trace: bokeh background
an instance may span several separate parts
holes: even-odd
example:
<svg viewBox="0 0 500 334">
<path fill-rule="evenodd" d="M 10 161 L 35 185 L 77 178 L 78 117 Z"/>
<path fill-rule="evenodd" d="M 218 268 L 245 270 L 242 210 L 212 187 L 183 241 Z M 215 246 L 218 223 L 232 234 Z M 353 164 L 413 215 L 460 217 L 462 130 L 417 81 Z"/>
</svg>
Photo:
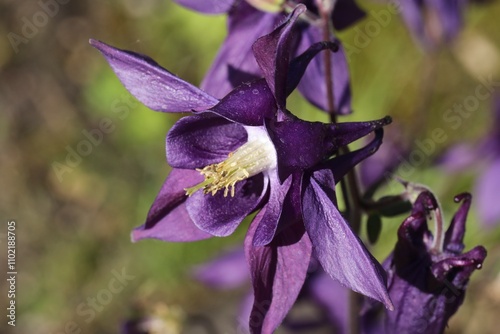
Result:
<svg viewBox="0 0 500 334">
<path fill-rule="evenodd" d="M 14 219 L 17 224 L 17 319 L 15 328 L 6 325 L 5 314 L 0 324 L 0 333 L 108 333 L 116 333 L 125 321 L 143 315 L 153 315 L 162 320 L 166 333 L 236 333 L 239 325 L 236 318 L 240 298 L 245 294 L 246 287 L 230 291 L 213 291 L 194 281 L 190 274 L 192 267 L 216 256 L 220 251 L 240 245 L 246 228 L 240 228 L 233 236 L 189 244 L 168 244 L 153 240 L 131 243 L 129 235 L 132 228 L 141 224 L 169 169 L 165 159 L 164 140 L 169 128 L 179 116 L 151 112 L 128 94 L 100 54 L 88 44 L 88 38 L 95 38 L 121 48 L 147 54 L 174 73 L 196 85 L 200 82 L 225 35 L 225 16 L 200 16 L 165 0 L 65 1 L 44 22 L 39 14 L 43 9 L 39 1 L 0 0 L 0 211 L 1 309 L 6 313 L 6 222 Z M 360 45 L 360 35 L 376 20 L 373 14 L 338 36 L 352 47 L 349 62 L 352 75 L 354 114 L 344 120 L 365 120 L 391 115 L 402 141 L 411 145 L 417 139 L 429 138 L 436 127 L 445 128 L 443 113 L 473 93 L 481 78 L 500 78 L 500 3 L 494 2 L 472 6 L 467 11 L 465 29 L 452 46 L 430 57 L 425 55 L 412 40 L 399 17 L 393 15 L 386 26 L 379 25 L 379 32 Z M 489 252 L 483 269 L 473 274 L 464 307 L 451 319 L 449 333 L 495 333 L 500 312 L 500 228 L 484 229 L 473 206 L 473 212 L 468 222 L 467 249 L 479 244 L 485 245 Z M 412 181 L 427 184 L 440 196 L 448 222 L 457 206 L 453 202 L 453 195 L 471 189 L 481 169 L 472 169 L 455 174 L 446 173 L 432 163 L 447 147 L 461 140 L 477 140 L 491 128 L 491 99 L 483 101 L 460 130 L 447 130 L 447 140 L 410 172 Z M 378 259 L 383 260 L 394 246 L 396 228 L 405 216 L 384 220 L 381 240 L 371 248 Z M 326 117 L 294 95 L 289 104 L 290 110 L 305 119 L 327 121 Z M 99 141 L 91 145 L 86 156 L 67 157 L 105 122 L 107 130 Z M 119 292 L 109 294 L 109 284 L 117 272 L 125 272 L 129 278 Z M 377 12 L 387 7 L 383 2 L 358 1 L 363 8 Z M 91 306 L 91 300 L 106 295 L 106 303 Z M 395 184 L 384 189 L 386 193 L 403 190 Z M 14 43 L 12 33 L 23 38 Z"/>
</svg>

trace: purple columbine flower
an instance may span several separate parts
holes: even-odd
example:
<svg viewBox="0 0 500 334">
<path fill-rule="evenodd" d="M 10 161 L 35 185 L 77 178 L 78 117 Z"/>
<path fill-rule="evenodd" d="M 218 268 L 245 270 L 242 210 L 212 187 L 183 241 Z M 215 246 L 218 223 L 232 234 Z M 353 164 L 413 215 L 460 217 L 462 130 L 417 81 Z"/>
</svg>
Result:
<svg viewBox="0 0 500 334">
<path fill-rule="evenodd" d="M 464 23 L 464 13 L 468 3 L 473 2 L 479 3 L 485 1 L 475 0 L 400 0 L 399 5 L 402 17 L 415 40 L 426 50 L 432 50 L 446 43 L 450 43 L 460 32 Z"/>
<path fill-rule="evenodd" d="M 498 204 L 498 190 L 500 187 L 500 95 L 494 99 L 492 110 L 493 111 L 492 120 L 493 127 L 479 142 L 474 144 L 465 142 L 461 142 L 451 147 L 438 159 L 437 164 L 448 172 L 459 172 L 476 167 L 475 171 L 479 176 L 477 177 L 474 191 L 478 200 L 478 212 L 481 223 L 486 227 L 491 228 L 500 224 L 500 207 Z"/>
<path fill-rule="evenodd" d="M 289 1 L 281 0 L 225 0 L 221 1 L 173 0 L 185 7 L 208 14 L 228 12 L 228 34 L 213 64 L 201 85 L 202 89 L 214 96 L 219 98 L 224 96 L 235 87 L 250 78 L 263 76 L 254 58 L 249 40 L 253 41 L 262 36 L 269 33 L 285 19 L 285 10 L 299 3 L 306 5 L 309 11 L 301 18 L 295 28 L 300 36 L 292 46 L 295 57 L 308 49 L 310 45 L 324 40 L 321 28 L 318 24 L 319 20 L 318 8 L 315 1 L 311 0 Z M 347 114 L 351 112 L 351 96 L 349 70 L 344 50 L 341 46 L 339 52 L 330 54 L 331 74 L 333 89 L 334 111 L 338 114 Z M 327 99 L 328 94 L 326 83 L 324 57 L 316 57 L 306 71 L 298 87 L 299 90 L 309 102 L 324 111 L 331 111 Z M 353 0 L 337 0 L 331 14 L 331 22 L 336 30 L 343 30 L 366 15 L 356 4 Z M 340 42 L 331 34 L 328 39 L 340 45 Z"/>
<path fill-rule="evenodd" d="M 324 270 L 343 285 L 392 307 L 385 285 L 384 271 L 353 232 L 336 207 L 335 184 L 347 171 L 377 150 L 381 143 L 383 134 L 382 127 L 390 122 L 390 118 L 367 122 L 332 124 L 306 122 L 296 118 L 286 108 L 286 98 L 297 85 L 308 63 L 322 49 L 335 47 L 330 43 L 316 43 L 302 55 L 290 61 L 296 36 L 292 28 L 305 7 L 300 4 L 282 25 L 253 44 L 255 56 L 265 78 L 243 84 L 232 91 L 220 101 L 171 74 L 148 57 L 110 47 L 101 42 L 91 41 L 104 55 L 126 88 L 150 109 L 167 112 L 193 112 L 192 116 L 184 117 L 175 124 L 167 135 L 167 160 L 173 168 L 150 210 L 145 224 L 133 231 L 134 242 L 143 238 L 155 238 L 167 241 L 193 241 L 215 236 L 229 236 L 247 215 L 260 209 L 250 226 L 245 242 L 245 249 L 251 270 L 255 295 L 255 302 L 250 326 L 254 332 L 270 333 L 278 326 L 293 304 L 303 284 L 313 249 Z M 377 135 L 370 144 L 360 150 L 332 158 L 340 148 L 374 131 Z"/>
<path fill-rule="evenodd" d="M 466 218 L 471 204 L 471 195 L 466 192 L 455 197 L 456 202 L 463 202 L 454 216 L 448 229 L 444 231 L 442 212 L 437 201 L 432 193 L 424 190 L 416 200 L 411 214 L 398 229 L 398 239 L 394 252 L 385 260 L 383 265 L 388 274 L 388 286 L 390 295 L 395 305 L 395 312 L 386 312 L 372 302 L 367 303 L 362 320 L 367 333 L 443 333 L 449 319 L 463 302 L 467 285 L 471 275 L 476 269 L 480 269 L 486 256 L 485 247 L 478 246 L 463 254 Z M 435 228 L 434 236 L 428 229 L 427 220 L 430 213 L 434 214 Z"/>
</svg>

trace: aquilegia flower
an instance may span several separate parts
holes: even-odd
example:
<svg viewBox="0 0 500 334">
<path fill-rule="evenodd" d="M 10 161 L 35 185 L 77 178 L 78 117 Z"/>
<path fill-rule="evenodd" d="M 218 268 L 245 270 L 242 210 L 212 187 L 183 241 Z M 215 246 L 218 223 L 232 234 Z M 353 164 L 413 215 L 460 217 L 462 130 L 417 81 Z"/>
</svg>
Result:
<svg viewBox="0 0 500 334">
<path fill-rule="evenodd" d="M 444 44 L 449 43 L 459 34 L 464 24 L 464 12 L 469 2 L 482 2 L 479 0 L 400 0 L 399 7 L 403 18 L 414 39 L 426 50 L 432 50 Z"/>
<path fill-rule="evenodd" d="M 474 144 L 463 142 L 456 144 L 447 150 L 438 160 L 438 165 L 448 172 L 460 172 L 468 169 L 474 170 L 477 176 L 474 193 L 478 200 L 478 214 L 481 222 L 487 227 L 493 227 L 500 224 L 500 207 L 497 200 L 498 189 L 500 188 L 500 97 L 498 96 L 493 100 L 492 115 L 492 128 L 479 142 Z"/>
<path fill-rule="evenodd" d="M 104 55 L 126 88 L 150 109 L 167 112 L 193 112 L 192 116 L 184 117 L 175 124 L 167 135 L 167 160 L 173 169 L 148 213 L 146 223 L 133 232 L 132 239 L 155 238 L 167 241 L 190 241 L 231 234 L 246 216 L 260 209 L 250 226 L 245 242 L 245 250 L 251 269 L 255 298 L 250 326 L 254 332 L 270 333 L 278 326 L 293 304 L 303 284 L 313 249 L 324 270 L 341 284 L 392 307 L 386 289 L 383 269 L 353 232 L 336 207 L 335 198 L 335 182 L 360 161 L 374 153 L 381 144 L 383 133 L 381 128 L 390 122 L 390 118 L 367 122 L 332 124 L 306 122 L 296 118 L 286 108 L 286 97 L 296 87 L 310 60 L 321 50 L 336 47 L 330 43 L 316 43 L 300 56 L 290 61 L 296 36 L 292 28 L 305 7 L 299 4 L 285 22 L 268 35 L 262 37 L 253 44 L 254 54 L 265 77 L 239 86 L 219 101 L 201 90 L 178 78 L 147 57 L 113 48 L 101 42 L 91 41 Z M 332 158 L 340 148 L 374 131 L 377 135 L 370 144 L 360 150 Z"/>
<path fill-rule="evenodd" d="M 486 255 L 484 247 L 478 246 L 463 254 L 464 246 L 463 242 L 466 220 L 471 201 L 471 194 L 464 193 L 455 197 L 456 202 L 463 201 L 445 234 L 441 209 L 432 193 L 425 191 L 420 194 L 415 202 L 411 215 L 403 222 L 398 231 L 398 241 L 393 252 L 386 260 L 383 265 L 388 274 L 388 286 L 390 295 L 395 305 L 395 312 L 386 312 L 373 303 L 364 310 L 363 322 L 366 333 L 442 333 L 447 325 L 448 320 L 457 310 L 464 300 L 465 292 L 471 274 L 481 267 Z M 434 213 L 435 227 L 435 235 L 432 235 L 427 226 L 427 218 L 430 213 Z"/>
<path fill-rule="evenodd" d="M 249 40 L 254 40 L 270 32 L 285 19 L 285 9 L 300 3 L 306 5 L 308 10 L 299 23 L 295 28 L 300 36 L 292 46 L 294 56 L 298 55 L 305 51 L 312 44 L 324 40 L 323 33 L 318 24 L 319 20 L 318 8 L 313 0 L 290 1 L 286 0 L 224 0 L 220 1 L 174 0 L 185 7 L 208 14 L 228 12 L 228 34 L 212 66 L 201 85 L 202 89 L 214 96 L 219 98 L 225 96 L 230 90 L 249 78 L 262 76 L 260 69 L 253 56 Z M 324 57 L 316 57 L 306 71 L 298 87 L 299 90 L 309 102 L 324 111 L 331 111 L 327 99 L 328 94 L 326 83 Z M 334 109 L 337 114 L 347 114 L 351 112 L 351 97 L 349 73 L 346 57 L 341 46 L 339 51 L 330 55 L 333 90 Z M 356 4 L 353 0 L 337 0 L 331 15 L 331 21 L 335 29 L 342 30 L 362 18 L 365 14 Z M 329 39 L 340 45 L 337 39 L 330 35 Z"/>
</svg>

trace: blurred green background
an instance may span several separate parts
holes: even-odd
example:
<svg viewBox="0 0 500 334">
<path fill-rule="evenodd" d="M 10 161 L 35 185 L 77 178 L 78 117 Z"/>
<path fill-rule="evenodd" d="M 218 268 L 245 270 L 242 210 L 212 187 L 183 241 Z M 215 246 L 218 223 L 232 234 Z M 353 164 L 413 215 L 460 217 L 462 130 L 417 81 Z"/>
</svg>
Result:
<svg viewBox="0 0 500 334">
<path fill-rule="evenodd" d="M 99 39 L 112 45 L 148 55 L 180 77 L 195 84 L 200 82 L 225 35 L 225 16 L 201 16 L 165 0 L 145 0 L 69 1 L 58 6 L 56 13 L 33 31 L 25 27 L 43 9 L 37 1 L 0 0 L 0 185 L 1 247 L 1 310 L 6 308 L 6 221 L 15 220 L 17 224 L 17 318 L 15 330 L 6 324 L 5 315 L 0 325 L 0 333 L 116 333 L 126 319 L 142 314 L 154 314 L 167 321 L 170 333 L 237 333 L 236 317 L 239 300 L 246 289 L 229 292 L 213 292 L 190 279 L 190 268 L 215 256 L 222 250 L 241 244 L 246 228 L 240 228 L 233 236 L 186 244 L 169 244 L 153 240 L 131 243 L 129 235 L 132 228 L 143 223 L 149 207 L 169 170 L 165 160 L 164 140 L 169 128 L 179 116 L 151 112 L 128 94 L 100 54 L 87 43 L 89 38 Z M 411 143 L 417 138 L 428 138 L 434 128 L 446 126 L 442 119 L 444 111 L 474 92 L 479 77 L 500 78 L 500 4 L 495 2 L 482 6 L 471 6 L 466 15 L 466 27 L 454 45 L 432 57 L 426 57 L 413 42 L 399 17 L 391 16 L 390 22 L 349 56 L 355 113 L 343 120 L 366 120 L 391 115 L 404 130 L 403 139 Z M 474 212 L 468 222 L 467 249 L 482 243 L 489 251 L 483 270 L 474 273 L 464 307 L 451 319 L 449 333 L 495 333 L 500 309 L 500 229 L 482 230 Z M 432 166 L 431 161 L 447 146 L 462 139 L 477 139 L 489 129 L 491 100 L 486 100 L 460 131 L 447 131 L 448 139 L 427 162 L 418 167 L 411 176 L 413 181 L 427 184 L 440 196 L 448 222 L 457 206 L 452 201 L 454 194 L 472 189 L 477 170 L 449 175 Z M 98 129 L 102 121 L 112 125 L 100 142 L 90 148 L 89 154 L 64 171 L 56 169 L 66 162 L 67 155 L 86 139 L 85 133 Z M 378 259 L 383 260 L 394 246 L 396 230 L 404 216 L 384 221 L 381 242 L 372 248 Z M 293 95 L 288 105 L 293 112 L 305 119 L 326 121 L 326 117 L 312 108 L 297 95 Z M 356 46 L 356 39 L 375 18 L 371 13 L 367 18 L 338 36 L 347 44 Z M 123 270 L 130 278 L 119 292 L 108 294 L 110 281 Z M 100 295 L 109 297 L 109 302 L 89 312 L 89 299 Z M 377 12 L 387 7 L 382 3 L 359 1 L 363 8 Z M 12 45 L 12 32 L 20 36 L 28 30 L 30 37 Z M 392 185 L 386 192 L 403 190 Z"/>
</svg>

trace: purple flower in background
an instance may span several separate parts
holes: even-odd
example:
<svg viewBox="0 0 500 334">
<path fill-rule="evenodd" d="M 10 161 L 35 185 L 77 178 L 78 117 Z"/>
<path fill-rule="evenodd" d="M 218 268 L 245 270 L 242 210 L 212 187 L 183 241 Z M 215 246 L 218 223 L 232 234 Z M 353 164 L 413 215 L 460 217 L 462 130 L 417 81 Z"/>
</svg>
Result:
<svg viewBox="0 0 500 334">
<path fill-rule="evenodd" d="M 311 59 L 321 50 L 335 47 L 330 43 L 315 43 L 301 56 L 290 61 L 296 36 L 293 32 L 294 23 L 306 7 L 299 5 L 284 23 L 254 43 L 253 51 L 265 78 L 243 84 L 232 91 L 220 101 L 171 74 L 149 58 L 130 52 L 119 50 L 96 41 L 90 42 L 102 52 L 126 88 L 150 109 L 166 112 L 182 112 L 191 111 L 194 115 L 181 118 L 167 134 L 167 159 L 173 169 L 152 206 L 144 225 L 134 230 L 132 239 L 155 238 L 167 241 L 193 241 L 215 236 L 229 236 L 247 215 L 260 209 L 250 226 L 245 242 L 245 249 L 251 270 L 255 299 L 250 326 L 254 332 L 270 333 L 279 325 L 293 304 L 304 282 L 310 258 L 313 251 L 325 272 L 345 286 L 384 303 L 389 308 L 393 307 L 386 291 L 384 271 L 353 232 L 336 207 L 335 184 L 347 171 L 377 150 L 382 140 L 382 127 L 390 122 L 390 118 L 369 122 L 334 124 L 313 123 L 299 120 L 286 110 L 286 98 L 297 85 Z M 368 145 L 357 151 L 333 158 L 338 149 L 374 131 L 377 137 Z"/>
<path fill-rule="evenodd" d="M 297 331 L 302 332 L 307 329 L 322 327 L 327 327 L 335 329 L 335 333 L 348 333 L 348 290 L 335 281 L 321 269 L 317 261 L 313 260 L 309 266 L 306 280 L 298 298 L 300 301 L 314 304 L 320 308 L 322 316 L 311 319 L 294 319 L 289 317 L 285 318 L 283 325 L 291 332 Z M 244 286 L 250 282 L 250 274 L 243 249 L 236 249 L 225 253 L 215 259 L 194 268 L 193 272 L 194 278 L 209 287 L 220 290 L 228 290 Z M 249 292 L 243 299 L 239 309 L 238 320 L 241 329 L 249 331 L 248 325 L 254 300 L 253 292 Z"/>
<path fill-rule="evenodd" d="M 457 310 L 464 300 L 465 292 L 471 274 L 481 267 L 486 255 L 484 247 L 478 246 L 463 254 L 466 218 L 471 204 L 471 195 L 466 193 L 456 196 L 454 201 L 462 203 L 452 220 L 448 230 L 444 231 L 442 212 L 434 196 L 428 190 L 420 193 L 415 203 L 411 214 L 398 229 L 398 241 L 393 252 L 386 260 L 383 265 L 388 274 L 388 289 L 395 306 L 395 312 L 386 312 L 372 302 L 367 303 L 362 320 L 366 333 L 442 333 L 447 325 L 448 320 Z M 435 227 L 435 235 L 432 235 L 427 226 L 427 218 L 430 213 L 434 213 Z"/>
<path fill-rule="evenodd" d="M 198 0 L 174 0 L 178 3 L 188 8 L 208 14 L 228 12 L 228 35 L 210 69 L 201 85 L 202 89 L 214 96 L 220 98 L 224 96 L 235 87 L 253 77 L 261 77 L 262 73 L 253 56 L 249 40 L 254 40 L 270 32 L 285 19 L 285 9 L 300 3 L 306 5 L 308 10 L 296 26 L 296 32 L 299 36 L 293 45 L 293 55 L 297 56 L 308 49 L 310 45 L 324 40 L 321 28 L 318 25 L 319 19 L 318 8 L 313 0 L 291 1 L 240 0 L 204 1 L 202 6 Z M 351 98 L 349 70 L 342 46 L 338 52 L 330 54 L 331 72 L 333 87 L 334 110 L 338 114 L 347 114 L 351 112 Z M 306 71 L 298 88 L 307 100 L 321 110 L 330 111 L 327 99 L 328 94 L 326 84 L 324 57 L 316 57 Z M 337 0 L 331 15 L 331 21 L 334 27 L 339 30 L 344 29 L 363 17 L 365 13 L 351 0 Z M 268 7 L 278 9 L 273 12 L 263 11 Z M 339 41 L 330 35 L 329 40 L 334 41 L 340 45 Z"/>
<path fill-rule="evenodd" d="M 475 167 L 478 175 L 474 192 L 477 198 L 477 204 L 480 221 L 487 227 L 493 227 L 500 223 L 500 207 L 497 200 L 500 187 L 500 97 L 496 97 L 493 104 L 493 121 L 492 119 L 493 128 L 485 136 L 482 140 L 475 144 L 464 142 L 459 143 L 453 146 L 449 149 L 438 159 L 437 164 L 448 172 L 460 172 Z"/>
<path fill-rule="evenodd" d="M 402 17 L 415 40 L 426 50 L 431 50 L 436 48 L 445 43 L 450 43 L 460 32 L 464 24 L 464 14 L 466 6 L 471 2 L 479 3 L 485 1 L 473 0 L 399 0 L 399 6 Z"/>
</svg>

